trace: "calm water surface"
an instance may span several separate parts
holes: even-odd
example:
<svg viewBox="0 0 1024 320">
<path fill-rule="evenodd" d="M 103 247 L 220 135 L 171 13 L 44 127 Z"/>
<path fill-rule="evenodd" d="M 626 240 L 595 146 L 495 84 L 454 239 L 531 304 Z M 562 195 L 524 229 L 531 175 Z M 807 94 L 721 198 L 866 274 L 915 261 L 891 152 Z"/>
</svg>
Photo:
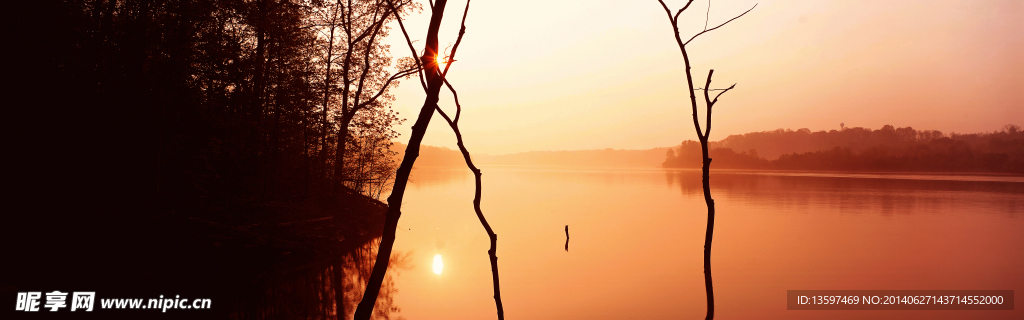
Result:
<svg viewBox="0 0 1024 320">
<path fill-rule="evenodd" d="M 852 319 L 875 318 L 902 319 L 1023 319 L 1024 312 L 1019 304 L 1014 311 L 786 311 L 786 289 L 977 289 L 1024 290 L 1024 178 L 951 175 L 824 174 L 752 172 L 721 172 L 712 174 L 712 193 L 718 207 L 712 260 L 718 319 Z M 707 217 L 698 170 L 659 170 L 569 169 L 553 167 L 484 167 L 483 210 L 498 236 L 498 252 L 503 300 L 507 319 L 702 319 L 706 313 L 701 256 Z M 395 303 L 407 319 L 495 319 L 486 236 L 472 209 L 473 177 L 465 168 L 425 168 L 413 171 L 394 250 L 405 254 L 406 267 L 396 279 Z M 444 269 L 436 275 L 432 267 L 436 255 L 441 255 Z M 571 240 L 566 252 L 564 226 L 569 225 Z"/>
</svg>

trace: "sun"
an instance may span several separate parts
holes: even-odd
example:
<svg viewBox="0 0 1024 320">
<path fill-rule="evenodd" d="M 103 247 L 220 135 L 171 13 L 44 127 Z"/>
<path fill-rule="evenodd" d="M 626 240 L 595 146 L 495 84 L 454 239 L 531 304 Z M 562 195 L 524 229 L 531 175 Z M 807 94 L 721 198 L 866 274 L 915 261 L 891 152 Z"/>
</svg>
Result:
<svg viewBox="0 0 1024 320">
<path fill-rule="evenodd" d="M 439 67 L 442 66 L 443 66 L 443 60 L 441 56 L 440 55 L 436 55 L 435 58 L 435 62 Z"/>
<path fill-rule="evenodd" d="M 436 254 L 434 258 L 433 263 L 433 272 L 438 275 L 441 274 L 444 266 L 443 264 L 442 257 L 440 254 Z"/>
</svg>

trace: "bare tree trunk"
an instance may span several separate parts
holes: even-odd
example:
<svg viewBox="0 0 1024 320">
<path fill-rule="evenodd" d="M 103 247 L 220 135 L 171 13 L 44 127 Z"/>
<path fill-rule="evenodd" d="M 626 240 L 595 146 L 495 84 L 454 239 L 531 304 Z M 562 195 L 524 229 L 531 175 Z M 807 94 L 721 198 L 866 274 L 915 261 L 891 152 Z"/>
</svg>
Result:
<svg viewBox="0 0 1024 320">
<path fill-rule="evenodd" d="M 685 42 L 681 38 L 678 26 L 678 19 L 680 14 L 689 7 L 693 0 L 688 1 L 684 7 L 678 10 L 674 15 L 663 0 L 658 0 L 667 14 L 673 29 L 675 39 L 683 57 L 691 107 L 693 124 L 702 147 L 702 188 L 708 212 L 708 216 L 703 255 L 704 273 L 707 301 L 707 309 L 706 320 L 714 319 L 714 297 L 711 268 L 711 254 L 715 214 L 715 204 L 710 192 L 709 179 L 710 164 L 712 160 L 709 156 L 708 144 L 712 121 L 712 108 L 719 96 L 734 88 L 735 84 L 726 89 L 710 89 L 712 75 L 714 70 L 710 70 L 705 87 L 696 89 L 693 84 L 693 78 L 691 72 L 691 66 L 686 48 L 686 44 L 703 34 L 719 28 L 751 11 L 753 8 L 715 27 L 708 29 L 706 24 L 704 30 L 698 33 Z M 697 107 L 696 90 L 703 90 L 706 104 L 706 116 L 705 127 L 702 133 L 698 117 Z M 722 91 L 712 100 L 707 93 L 712 90 Z"/>
<path fill-rule="evenodd" d="M 397 171 L 392 193 L 388 199 L 388 210 L 386 214 L 382 236 L 373 270 L 368 281 L 364 294 L 358 306 L 354 316 L 354 320 L 368 320 L 372 314 L 373 309 L 386 273 L 394 243 L 397 223 L 401 215 L 401 207 L 411 170 L 420 150 L 420 145 L 438 102 L 439 92 L 443 83 L 436 60 L 438 53 L 438 33 L 447 0 L 438 0 L 434 3 L 426 40 L 425 55 L 420 59 L 426 75 L 426 97 L 411 134 L 403 160 Z"/>
<path fill-rule="evenodd" d="M 709 182 L 709 173 L 711 158 L 709 158 L 707 137 L 701 140 L 703 158 L 702 171 L 702 184 L 704 197 L 708 211 L 706 232 L 703 255 L 704 269 L 704 276 L 707 300 L 707 312 L 706 319 L 710 320 L 714 318 L 714 298 L 711 267 L 711 251 L 714 227 L 715 211 L 715 203 L 711 196 Z M 708 111 L 710 118 L 710 107 Z"/>
<path fill-rule="evenodd" d="M 690 64 L 686 50 L 684 48 L 682 51 L 692 107 L 692 117 L 702 149 L 702 187 L 705 200 L 708 211 L 708 215 L 703 255 L 704 278 L 706 291 L 707 309 L 706 320 L 710 320 L 714 318 L 714 297 L 711 268 L 711 253 L 714 223 L 714 201 L 711 196 L 709 182 L 709 174 L 711 159 L 709 156 L 707 132 L 710 133 L 711 121 L 711 105 L 707 106 L 707 117 L 705 134 L 701 134 L 701 129 L 698 118 L 696 97 L 695 97 Z"/>
<path fill-rule="evenodd" d="M 461 111 L 461 107 L 459 103 L 456 91 L 447 81 L 444 81 L 453 94 L 455 99 L 458 110 L 454 120 L 450 119 L 439 107 L 437 110 L 448 123 L 456 136 L 459 149 L 463 156 L 468 168 L 474 173 L 475 179 L 475 190 L 473 203 L 475 212 L 482 225 L 487 233 L 490 240 L 490 246 L 488 253 L 490 260 L 493 286 L 494 298 L 497 311 L 497 316 L 499 320 L 504 320 L 503 307 L 500 296 L 500 292 L 499 277 L 496 252 L 496 246 L 497 236 L 493 231 L 483 214 L 481 209 L 482 183 L 482 171 L 473 164 L 470 154 L 464 145 L 461 133 L 458 127 L 458 115 Z M 460 36 L 464 32 L 464 28 L 460 32 Z M 568 236 L 568 229 L 565 230 Z"/>
<path fill-rule="evenodd" d="M 705 200 L 708 210 L 708 217 L 704 250 L 704 267 L 706 291 L 708 303 L 708 307 L 707 320 L 713 319 L 714 313 L 714 299 L 711 268 L 711 251 L 714 227 L 715 211 L 715 203 L 710 194 L 709 177 L 709 173 L 710 165 L 712 160 L 709 156 L 708 142 L 710 133 L 712 108 L 717 101 L 718 97 L 735 87 L 735 84 L 729 87 L 724 89 L 712 100 L 708 94 L 711 83 L 714 70 L 712 68 L 709 72 L 705 86 L 703 90 L 707 112 L 706 127 L 705 133 L 700 138 L 703 159 L 702 166 L 702 184 Z M 696 124 L 696 113 L 694 113 L 694 120 Z M 689 78 L 689 68 L 687 68 L 687 73 Z"/>
<path fill-rule="evenodd" d="M 342 201 L 344 192 L 343 191 L 344 186 L 343 182 L 345 178 L 344 166 L 345 156 L 345 152 L 347 148 L 348 128 L 354 115 L 345 113 L 338 123 L 338 130 L 335 163 L 335 172 L 334 189 L 336 193 L 336 198 L 339 203 Z"/>
<path fill-rule="evenodd" d="M 340 109 L 344 118 L 350 114 L 349 101 L 349 97 L 351 81 L 349 77 L 349 73 L 351 69 L 352 53 L 355 48 L 355 42 L 353 39 L 353 29 L 355 26 L 352 19 L 352 1 L 348 0 L 347 10 L 342 13 L 342 28 L 345 33 L 347 46 L 342 66 L 341 77 L 342 84 L 341 103 Z M 335 158 L 334 179 L 331 187 L 335 192 L 336 200 L 340 203 L 342 200 L 342 182 L 344 178 L 344 153 L 347 146 L 347 134 L 349 122 L 343 119 L 338 125 L 337 142 L 335 150 Z M 340 7 L 340 0 L 338 4 Z"/>
<path fill-rule="evenodd" d="M 345 153 L 347 148 L 348 128 L 356 114 L 365 107 L 360 103 L 360 99 L 366 78 L 369 73 L 371 53 L 377 36 L 390 12 L 386 11 L 383 16 L 378 16 L 380 12 L 375 10 L 370 25 L 353 39 L 353 32 L 356 26 L 352 19 L 352 7 L 351 0 L 349 0 L 349 9 L 346 14 L 347 18 L 344 23 L 344 27 L 348 41 L 348 48 L 343 68 L 342 119 L 339 125 L 339 140 L 336 155 L 335 171 L 336 175 L 335 186 L 338 196 L 338 202 L 342 200 L 345 179 L 344 162 Z M 349 77 L 349 73 L 352 69 L 352 54 L 357 46 L 367 35 L 369 36 L 364 49 L 364 59 L 361 74 L 356 84 Z M 350 99 L 351 87 L 354 83 L 357 87 L 354 95 Z"/>
</svg>

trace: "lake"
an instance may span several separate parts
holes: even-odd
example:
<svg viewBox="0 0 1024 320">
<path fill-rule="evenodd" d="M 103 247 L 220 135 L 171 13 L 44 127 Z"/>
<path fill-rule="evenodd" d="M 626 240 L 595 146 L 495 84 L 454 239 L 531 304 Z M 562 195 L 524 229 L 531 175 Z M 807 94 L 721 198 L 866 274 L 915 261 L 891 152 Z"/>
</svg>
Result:
<svg viewBox="0 0 1024 320">
<path fill-rule="evenodd" d="M 740 171 L 712 172 L 711 186 L 717 209 L 712 258 L 717 319 L 852 319 L 875 318 L 902 319 L 1024 319 L 1020 306 L 1014 311 L 799 311 L 786 309 L 786 290 L 1021 290 L 1024 283 L 1024 177 L 898 174 L 844 174 Z M 706 305 L 702 268 L 706 215 L 699 170 L 627 169 L 576 169 L 560 167 L 483 167 L 483 211 L 498 236 L 497 251 L 505 316 L 510 319 L 704 319 Z M 434 167 L 414 169 L 396 236 L 395 251 L 404 255 L 404 267 L 396 277 L 394 301 L 406 319 L 495 319 L 487 236 L 472 210 L 473 176 L 467 169 Z M 437 254 L 444 265 L 437 275 L 434 265 Z M 565 225 L 572 237 L 565 251 Z"/>
</svg>

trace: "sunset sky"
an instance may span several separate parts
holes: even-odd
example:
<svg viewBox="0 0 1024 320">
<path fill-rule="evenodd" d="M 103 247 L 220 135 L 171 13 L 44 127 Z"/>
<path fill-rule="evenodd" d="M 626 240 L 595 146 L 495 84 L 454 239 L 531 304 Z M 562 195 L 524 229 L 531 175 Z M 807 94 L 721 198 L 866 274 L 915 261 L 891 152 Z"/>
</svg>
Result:
<svg viewBox="0 0 1024 320">
<path fill-rule="evenodd" d="M 715 26 L 757 4 L 756 8 L 744 17 L 693 41 L 688 47 L 696 84 L 703 85 L 708 69 L 716 69 L 713 87 L 738 86 L 721 98 L 715 109 L 711 139 L 716 141 L 729 135 L 780 128 L 822 130 L 838 129 L 841 122 L 850 127 L 879 128 L 885 124 L 963 133 L 993 131 L 1009 123 L 1024 124 L 1024 2 L 1016 0 L 955 1 L 798 1 L 745 0 L 712 2 L 709 25 Z M 643 149 L 676 145 L 683 140 L 696 138 L 690 116 L 683 62 L 664 11 L 656 0 L 528 0 L 509 2 L 473 0 L 467 21 L 467 32 L 448 77 L 465 107 L 461 128 L 468 147 L 472 153 L 502 154 L 537 150 L 618 149 Z M 394 107 L 407 121 L 399 129 L 404 143 L 425 95 L 415 80 L 409 79 L 396 92 Z M 703 29 L 708 2 L 697 0 L 680 18 L 685 38 Z M 450 1 L 441 34 L 441 47 L 454 43 L 465 1 Z M 435 116 L 423 144 L 454 148 L 454 137 L 441 118 Z M 429 13 L 426 9 L 406 20 L 418 50 L 422 49 Z M 408 50 L 395 23 L 391 38 L 393 56 L 408 56 Z M 455 110 L 450 93 L 442 93 L 441 107 Z M 682 0 L 665 1 L 674 11 L 686 3 Z"/>
</svg>

